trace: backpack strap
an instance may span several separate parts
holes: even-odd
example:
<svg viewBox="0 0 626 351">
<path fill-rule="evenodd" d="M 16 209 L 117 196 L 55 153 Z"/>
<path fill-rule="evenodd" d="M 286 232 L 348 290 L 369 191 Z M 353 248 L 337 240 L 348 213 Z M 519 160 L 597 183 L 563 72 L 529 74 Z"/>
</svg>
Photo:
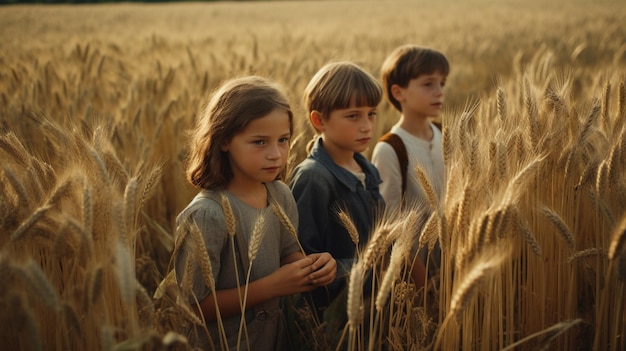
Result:
<svg viewBox="0 0 626 351">
<path fill-rule="evenodd" d="M 404 195 L 406 188 L 407 180 L 408 158 L 406 147 L 401 139 L 398 135 L 391 132 L 388 132 L 378 139 L 380 141 L 385 142 L 391 145 L 395 152 L 398 158 L 400 167 L 400 171 L 402 176 L 402 194 Z"/>
</svg>

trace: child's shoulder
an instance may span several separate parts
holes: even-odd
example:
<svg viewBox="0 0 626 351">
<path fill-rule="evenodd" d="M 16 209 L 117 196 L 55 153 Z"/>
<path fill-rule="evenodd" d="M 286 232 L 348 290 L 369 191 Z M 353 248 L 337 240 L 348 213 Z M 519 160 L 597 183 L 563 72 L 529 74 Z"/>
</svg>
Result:
<svg viewBox="0 0 626 351">
<path fill-rule="evenodd" d="M 203 190 L 195 196 L 187 206 L 181 211 L 177 217 L 177 222 L 190 217 L 217 218 L 223 218 L 223 212 L 220 200 L 220 196 L 219 192 L 207 190 Z"/>
<path fill-rule="evenodd" d="M 309 156 L 296 166 L 294 172 L 318 173 L 328 173 L 328 169 L 323 162 L 316 158 Z"/>
<path fill-rule="evenodd" d="M 267 183 L 266 182 L 266 187 L 271 194 L 272 196 L 277 198 L 282 199 L 286 197 L 291 196 L 291 191 L 288 186 L 289 185 L 285 184 L 282 180 L 274 180 L 274 181 Z"/>
</svg>

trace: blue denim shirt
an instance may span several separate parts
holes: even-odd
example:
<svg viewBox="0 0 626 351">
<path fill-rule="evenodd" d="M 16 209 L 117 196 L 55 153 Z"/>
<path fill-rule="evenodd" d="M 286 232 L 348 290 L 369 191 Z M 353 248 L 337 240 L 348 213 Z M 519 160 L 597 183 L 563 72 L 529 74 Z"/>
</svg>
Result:
<svg viewBox="0 0 626 351">
<path fill-rule="evenodd" d="M 306 253 L 329 252 L 338 262 L 337 280 L 328 287 L 329 292 L 326 303 L 316 298 L 316 307 L 322 307 L 334 299 L 345 284 L 345 278 L 356 258 L 356 246 L 338 216 L 340 208 L 347 212 L 355 225 L 359 235 L 359 244 L 362 248 L 367 244 L 372 228 L 384 209 L 384 201 L 379 191 L 379 185 L 382 181 L 378 171 L 362 154 L 355 153 L 354 158 L 366 175 L 364 187 L 358 178 L 348 170 L 335 164 L 323 147 L 322 139 L 318 138 L 309 156 L 296 167 L 291 178 L 290 185 L 297 204 L 299 215 L 299 224 L 298 233 L 300 241 Z"/>
</svg>

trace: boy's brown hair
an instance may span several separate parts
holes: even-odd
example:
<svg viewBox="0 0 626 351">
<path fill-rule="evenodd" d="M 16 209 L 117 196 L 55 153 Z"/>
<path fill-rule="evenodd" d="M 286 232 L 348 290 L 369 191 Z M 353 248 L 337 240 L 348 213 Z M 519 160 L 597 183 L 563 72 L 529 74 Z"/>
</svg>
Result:
<svg viewBox="0 0 626 351">
<path fill-rule="evenodd" d="M 395 84 L 405 89 L 408 85 L 410 80 L 418 77 L 423 74 L 431 74 L 435 72 L 439 72 L 444 76 L 448 76 L 450 68 L 448 60 L 441 52 L 431 49 L 409 44 L 397 48 L 384 60 L 381 70 L 381 78 L 387 99 L 398 111 L 402 111 L 400 104 L 393 96 L 391 92 L 391 87 Z"/>
<path fill-rule="evenodd" d="M 325 65 L 313 76 L 304 91 L 304 104 L 308 112 L 317 111 L 326 119 L 333 110 L 348 108 L 353 104 L 357 107 L 367 106 L 372 107 L 377 107 L 382 99 L 383 94 L 381 85 L 374 77 L 359 66 L 351 62 L 344 61 L 331 63 Z"/>
</svg>

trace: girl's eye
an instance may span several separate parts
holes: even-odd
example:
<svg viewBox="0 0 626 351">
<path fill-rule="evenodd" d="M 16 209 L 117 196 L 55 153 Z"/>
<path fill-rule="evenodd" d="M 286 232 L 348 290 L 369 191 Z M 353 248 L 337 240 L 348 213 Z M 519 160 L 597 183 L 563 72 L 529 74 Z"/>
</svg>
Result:
<svg viewBox="0 0 626 351">
<path fill-rule="evenodd" d="M 377 117 L 377 112 L 375 111 L 371 112 L 368 115 L 369 118 L 373 118 Z"/>
<path fill-rule="evenodd" d="M 265 144 L 265 140 L 256 140 L 252 142 L 254 145 L 263 145 Z"/>
<path fill-rule="evenodd" d="M 357 114 L 350 114 L 346 116 L 346 118 L 351 119 L 355 119 L 357 118 Z"/>
<path fill-rule="evenodd" d="M 289 137 L 284 137 L 279 139 L 279 143 L 289 143 Z"/>
</svg>

